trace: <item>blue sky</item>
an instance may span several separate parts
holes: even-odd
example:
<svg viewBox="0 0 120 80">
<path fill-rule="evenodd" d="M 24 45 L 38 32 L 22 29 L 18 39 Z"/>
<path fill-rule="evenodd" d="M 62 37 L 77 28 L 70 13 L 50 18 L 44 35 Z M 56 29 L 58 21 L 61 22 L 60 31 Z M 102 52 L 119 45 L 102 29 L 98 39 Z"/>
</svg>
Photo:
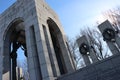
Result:
<svg viewBox="0 0 120 80">
<path fill-rule="evenodd" d="M 86 26 L 93 26 L 96 22 L 98 20 L 100 21 L 101 20 L 101 16 L 99 16 L 103 14 L 101 13 L 103 13 L 107 10 L 115 8 L 119 6 L 120 6 L 120 0 L 45 0 L 52 8 L 59 16 L 61 22 L 63 26 L 64 30 L 66 34 L 67 35 L 72 38 L 74 38 L 74 36 L 75 36 L 79 33 L 80 29 L 82 29 Z M 1 13 L 6 9 L 14 2 L 17 0 L 0 0 L 0 13 Z"/>
<path fill-rule="evenodd" d="M 101 21 L 101 23 L 103 19 L 102 19 L 101 15 L 107 10 L 115 8 L 119 6 L 120 4 L 120 0 L 46 0 L 50 6 L 54 9 L 59 16 L 61 22 L 67 35 L 71 37 L 72 38 L 73 38 L 78 34 L 79 34 L 80 29 L 83 29 L 84 26 L 93 26 L 96 22 L 97 21 Z"/>
<path fill-rule="evenodd" d="M 119 6 L 120 6 L 120 0 L 46 0 L 46 1 L 56 13 L 57 13 L 62 24 L 65 32 L 67 36 L 68 35 L 71 38 L 73 38 L 79 33 L 80 29 L 84 29 L 85 26 L 89 26 L 91 27 L 95 24 L 97 20 L 99 21 L 103 20 L 101 18 L 102 13 L 103 13 L 107 10 L 115 8 Z M 6 9 L 17 0 L 0 0 L 0 13 L 1 13 Z"/>
</svg>

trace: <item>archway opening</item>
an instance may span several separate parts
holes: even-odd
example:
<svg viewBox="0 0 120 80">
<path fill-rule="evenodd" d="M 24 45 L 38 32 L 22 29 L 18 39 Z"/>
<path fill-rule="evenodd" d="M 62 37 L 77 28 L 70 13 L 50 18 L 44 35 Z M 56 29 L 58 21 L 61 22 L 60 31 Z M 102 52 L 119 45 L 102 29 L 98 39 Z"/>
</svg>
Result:
<svg viewBox="0 0 120 80">
<path fill-rule="evenodd" d="M 61 35 L 62 35 L 60 30 L 56 23 L 51 19 L 48 19 L 47 21 L 47 25 L 48 24 L 51 37 L 54 49 L 57 60 L 59 68 L 61 74 L 65 74 L 66 72 L 66 68 L 63 56 L 60 44 L 60 41 L 62 38 L 61 36 L 61 39 L 58 37 Z"/>
<path fill-rule="evenodd" d="M 21 54 L 21 52 L 24 52 L 24 55 L 27 57 L 26 41 L 25 36 L 25 28 L 23 20 L 19 19 L 15 19 L 13 22 L 12 21 L 8 27 L 8 29 L 4 37 L 5 37 L 4 44 L 4 50 L 3 57 L 4 55 L 3 62 L 3 75 L 5 74 L 6 74 L 8 75 L 2 77 L 4 78 L 2 79 L 6 79 L 5 77 L 10 80 L 16 80 L 24 77 L 20 76 L 20 74 L 23 74 L 18 71 L 19 70 L 21 69 L 18 69 L 17 60 L 18 54 Z M 7 63 L 7 67 L 6 65 Z"/>
</svg>

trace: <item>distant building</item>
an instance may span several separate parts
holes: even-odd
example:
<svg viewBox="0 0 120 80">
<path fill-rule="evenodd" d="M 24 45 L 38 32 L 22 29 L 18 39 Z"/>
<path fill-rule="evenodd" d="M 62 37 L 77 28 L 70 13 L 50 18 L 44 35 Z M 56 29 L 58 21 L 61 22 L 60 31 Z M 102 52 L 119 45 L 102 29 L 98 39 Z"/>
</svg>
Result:
<svg viewBox="0 0 120 80">
<path fill-rule="evenodd" d="M 9 80 L 9 72 L 5 73 L 4 72 L 2 79 L 3 80 Z"/>
<path fill-rule="evenodd" d="M 23 80 L 23 75 L 22 68 L 16 67 L 16 74 L 17 80 Z M 8 73 L 3 74 L 3 76 L 2 80 L 10 80 L 9 77 L 9 72 L 6 72 Z"/>
<path fill-rule="evenodd" d="M 17 80 L 23 80 L 23 73 L 22 68 L 16 67 L 16 72 Z"/>
</svg>

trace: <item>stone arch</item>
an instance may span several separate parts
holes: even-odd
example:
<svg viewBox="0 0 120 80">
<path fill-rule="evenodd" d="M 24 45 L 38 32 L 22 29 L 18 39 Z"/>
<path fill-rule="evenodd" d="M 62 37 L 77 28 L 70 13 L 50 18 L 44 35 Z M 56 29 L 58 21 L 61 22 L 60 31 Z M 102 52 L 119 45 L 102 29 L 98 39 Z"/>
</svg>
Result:
<svg viewBox="0 0 120 80">
<path fill-rule="evenodd" d="M 4 33 L 3 38 L 5 41 L 7 37 L 11 32 L 14 28 L 14 25 L 18 24 L 25 21 L 24 20 L 22 17 L 20 17 L 15 19 L 11 22 L 10 22 L 7 28 Z M 8 35 L 8 33 L 9 33 L 9 34 Z"/>
<path fill-rule="evenodd" d="M 65 46 L 62 45 L 65 45 L 63 41 L 63 37 L 62 32 L 56 23 L 53 19 L 49 18 L 47 21 L 48 27 L 49 27 L 49 31 L 51 36 L 52 41 L 54 50 L 57 60 L 59 69 L 61 74 L 63 74 L 67 73 L 67 72 L 64 56 L 63 58 L 64 54 L 64 50 L 61 48 Z"/>
<path fill-rule="evenodd" d="M 7 74 L 8 79 L 11 80 L 11 60 L 10 56 L 11 50 L 11 44 L 15 38 L 16 32 L 19 32 L 20 30 L 24 30 L 24 26 L 25 27 L 23 23 L 24 23 L 24 19 L 20 17 L 15 19 L 11 22 L 10 23 L 5 31 L 3 38 L 4 42 L 3 40 L 3 69 L 2 74 Z M 22 40 L 20 38 L 17 40 Z M 24 41 L 25 43 L 25 39 L 24 37 Z M 4 75 L 3 78 L 4 80 Z"/>
</svg>

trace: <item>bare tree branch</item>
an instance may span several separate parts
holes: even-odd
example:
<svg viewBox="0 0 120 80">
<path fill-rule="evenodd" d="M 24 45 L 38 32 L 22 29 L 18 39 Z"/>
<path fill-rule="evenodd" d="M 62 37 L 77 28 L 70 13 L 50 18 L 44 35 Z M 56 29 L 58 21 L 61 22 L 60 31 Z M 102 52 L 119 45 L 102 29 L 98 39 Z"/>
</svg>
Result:
<svg viewBox="0 0 120 80">
<path fill-rule="evenodd" d="M 103 54 L 105 54 L 103 51 L 104 50 L 103 47 L 104 46 L 102 36 L 101 34 L 98 30 L 94 29 L 90 29 L 88 26 L 87 29 L 79 31 L 81 32 L 79 33 L 86 36 L 88 40 L 90 45 L 91 45 L 91 47 L 94 51 L 98 57 L 99 60 L 106 58 Z M 108 55 L 108 54 L 106 51 L 106 55 Z"/>
</svg>

